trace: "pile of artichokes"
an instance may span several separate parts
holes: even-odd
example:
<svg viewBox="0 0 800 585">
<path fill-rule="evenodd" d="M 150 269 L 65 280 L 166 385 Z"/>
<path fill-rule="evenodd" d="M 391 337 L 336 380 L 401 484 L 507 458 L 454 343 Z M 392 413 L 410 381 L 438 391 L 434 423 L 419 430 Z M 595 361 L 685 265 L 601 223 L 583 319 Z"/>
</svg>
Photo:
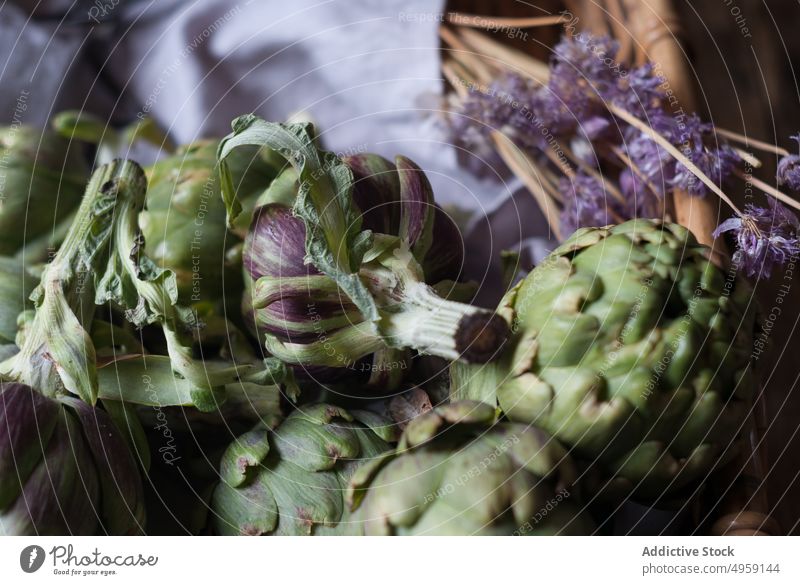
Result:
<svg viewBox="0 0 800 585">
<path fill-rule="evenodd" d="M 750 364 L 756 318 L 748 284 L 720 270 L 684 228 L 652 219 L 579 230 L 510 290 L 494 311 L 469 304 L 477 287 L 462 279 L 463 249 L 459 228 L 435 199 L 423 170 L 402 155 L 390 161 L 375 154 L 340 156 L 324 151 L 311 124 L 275 124 L 250 115 L 236 119 L 230 136 L 178 147 L 149 167 L 107 156 L 114 146 L 97 139 L 92 121 L 62 115 L 58 133 L 19 127 L 0 131 L 4 202 L 0 213 L 0 534 L 30 534 L 467 535 L 592 534 L 608 523 L 608 512 L 631 498 L 655 506 L 698 499 L 705 479 L 735 456 L 755 383 Z"/>
</svg>

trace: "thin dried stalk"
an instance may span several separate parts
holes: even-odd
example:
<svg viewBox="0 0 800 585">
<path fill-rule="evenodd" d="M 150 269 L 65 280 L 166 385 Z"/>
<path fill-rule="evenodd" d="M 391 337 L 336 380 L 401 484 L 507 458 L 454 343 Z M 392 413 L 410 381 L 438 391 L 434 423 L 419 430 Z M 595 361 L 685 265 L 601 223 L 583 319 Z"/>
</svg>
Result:
<svg viewBox="0 0 800 585">
<path fill-rule="evenodd" d="M 484 58 L 499 62 L 503 68 L 517 71 L 525 74 L 542 85 L 546 84 L 549 78 L 549 68 L 546 64 L 523 53 L 500 43 L 478 31 L 463 28 L 458 31 L 458 39 L 463 47 L 465 45 L 470 49 Z M 496 63 L 494 67 L 500 67 Z"/>
<path fill-rule="evenodd" d="M 800 210 L 800 203 L 793 198 L 773 187 L 767 183 L 755 177 L 746 174 L 739 169 L 735 169 L 734 173 L 742 179 L 750 183 L 761 190 L 791 207 Z"/>
<path fill-rule="evenodd" d="M 461 41 L 449 28 L 442 26 L 439 29 L 441 39 L 451 47 L 448 52 L 448 55 L 459 62 L 466 68 L 472 71 L 475 74 L 473 80 L 479 80 L 485 83 L 491 80 L 493 77 L 485 61 L 473 50 Z"/>
<path fill-rule="evenodd" d="M 466 98 L 469 93 L 464 83 L 468 78 L 464 69 L 459 63 L 451 59 L 445 59 L 442 63 L 442 71 L 444 76 L 457 93 L 461 99 Z"/>
<path fill-rule="evenodd" d="M 527 154 L 522 151 L 507 137 L 499 132 L 493 132 L 492 137 L 498 153 L 506 164 L 525 185 L 535 198 L 547 221 L 550 228 L 559 241 L 562 237 L 556 204 L 544 188 L 541 181 L 536 172 L 537 165 Z"/>
<path fill-rule="evenodd" d="M 557 15 L 537 17 L 491 17 L 455 12 L 449 12 L 446 16 L 446 20 L 450 23 L 455 25 L 490 30 L 500 27 L 515 28 L 531 28 L 556 25 L 569 21 L 564 15 Z"/>
<path fill-rule="evenodd" d="M 632 57 L 633 41 L 632 34 L 626 24 L 626 20 L 623 7 L 620 0 L 608 0 L 605 4 L 609 14 L 609 21 L 614 31 L 614 35 L 620 46 L 617 55 L 617 60 L 622 63 L 630 63 Z"/>
<path fill-rule="evenodd" d="M 720 128 L 716 128 L 716 133 L 732 141 L 740 143 L 763 151 L 772 153 L 781 156 L 787 156 L 791 153 L 781 147 L 748 137 L 744 135 L 731 131 Z"/>
<path fill-rule="evenodd" d="M 553 200 L 556 201 L 563 206 L 564 198 L 558 186 L 559 180 L 552 171 L 545 167 L 546 168 L 539 168 L 540 175 L 546 179 L 542 183 L 547 190 Z"/>
<path fill-rule="evenodd" d="M 761 168 L 762 164 L 760 160 L 746 151 L 735 147 L 732 149 L 746 162 L 753 168 Z"/>
</svg>

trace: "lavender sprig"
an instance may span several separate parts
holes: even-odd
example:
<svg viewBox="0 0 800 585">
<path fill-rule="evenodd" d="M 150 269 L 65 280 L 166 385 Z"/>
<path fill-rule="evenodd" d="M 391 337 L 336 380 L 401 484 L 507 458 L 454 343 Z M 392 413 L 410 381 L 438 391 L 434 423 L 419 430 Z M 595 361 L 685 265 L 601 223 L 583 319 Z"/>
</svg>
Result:
<svg viewBox="0 0 800 585">
<path fill-rule="evenodd" d="M 738 246 L 733 258 L 734 262 L 742 268 L 749 277 L 769 277 L 775 265 L 784 265 L 800 254 L 800 223 L 795 215 L 779 202 L 769 198 L 767 208 L 758 207 L 751 204 L 746 205 L 742 215 L 730 218 L 721 223 L 713 233 L 715 238 L 726 232 L 732 232 L 736 239 Z"/>
</svg>

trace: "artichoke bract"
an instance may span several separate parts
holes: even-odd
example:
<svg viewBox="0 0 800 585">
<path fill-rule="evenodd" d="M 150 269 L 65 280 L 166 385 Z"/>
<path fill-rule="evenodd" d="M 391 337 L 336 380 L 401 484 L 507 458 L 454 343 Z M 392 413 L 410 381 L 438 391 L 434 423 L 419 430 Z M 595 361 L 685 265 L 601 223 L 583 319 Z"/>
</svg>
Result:
<svg viewBox="0 0 800 585">
<path fill-rule="evenodd" d="M 0 255 L 12 255 L 26 244 L 46 235 L 77 206 L 88 178 L 88 170 L 79 147 L 52 132 L 21 125 L 0 128 Z"/>
<path fill-rule="evenodd" d="M 449 261 L 457 258 L 461 240 L 443 212 L 435 206 L 428 179 L 415 163 L 398 156 L 394 164 L 376 155 L 342 158 L 319 150 L 314 143 L 312 128 L 303 124 L 273 124 L 249 115 L 234 121 L 234 132 L 222 141 L 219 153 L 223 177 L 229 176 L 225 159 L 237 148 L 244 145 L 264 146 L 285 157 L 291 166 L 281 174 L 259 200 L 245 247 L 243 261 L 249 283 L 245 304 L 255 311 L 255 326 L 265 334 L 267 351 L 284 362 L 301 367 L 346 368 L 372 354 L 384 369 L 394 366 L 386 351 L 412 349 L 450 359 L 484 362 L 493 358 L 509 332 L 505 322 L 489 311 L 443 298 L 437 291 L 457 292 L 458 267 Z M 223 191 L 231 222 L 240 211 L 232 181 L 224 179 Z M 430 285 L 436 277 L 445 279 L 434 288 Z"/>
<path fill-rule="evenodd" d="M 344 500 L 347 483 L 357 466 L 390 449 L 388 442 L 394 439 L 394 427 L 376 414 L 364 411 L 349 412 L 326 403 L 302 407 L 290 414 L 278 428 L 273 430 L 260 426 L 240 437 L 229 446 L 222 458 L 220 471 L 221 481 L 215 489 L 212 500 L 214 531 L 224 535 L 326 535 L 351 533 L 354 527 L 348 520 Z"/>
<path fill-rule="evenodd" d="M 0 533 L 8 535 L 82 535 L 100 533 L 123 535 L 136 534 L 143 531 L 145 514 L 142 483 L 136 463 L 123 437 L 107 413 L 76 398 L 67 396 L 52 399 L 26 385 L 17 383 L 1 383 L 0 388 L 0 418 L 3 428 L 0 434 Z"/>
<path fill-rule="evenodd" d="M 397 448 L 359 467 L 355 473 L 348 488 L 348 504 L 352 510 L 352 523 L 359 532 L 368 535 L 570 535 L 591 533 L 593 525 L 576 501 L 574 483 L 578 475 L 566 451 L 546 433 L 530 425 L 502 422 L 496 423 L 495 408 L 476 401 L 460 401 L 436 408 L 416 418 L 407 426 Z"/>
<path fill-rule="evenodd" d="M 680 489 L 732 458 L 754 388 L 751 364 L 756 313 L 750 286 L 733 271 L 727 276 L 709 260 L 711 250 L 697 243 L 685 227 L 656 220 L 633 220 L 613 227 L 579 229 L 505 296 L 498 311 L 510 321 L 516 334 L 499 361 L 479 370 L 456 364 L 451 369 L 452 397 L 480 399 L 498 405 L 511 420 L 535 424 L 555 436 L 600 472 L 609 495 L 631 495 L 649 501 Z"/>
<path fill-rule="evenodd" d="M 172 155 L 159 161 L 146 170 L 148 177 L 147 209 L 140 215 L 140 224 L 146 243 L 146 253 L 159 267 L 170 270 L 176 275 L 180 301 L 184 304 L 206 301 L 215 301 L 221 298 L 224 284 L 237 298 L 241 293 L 241 283 L 238 268 L 226 271 L 226 252 L 240 241 L 238 236 L 226 229 L 225 208 L 221 198 L 216 151 L 218 142 L 210 140 L 202 140 L 180 148 Z M 243 201 L 250 202 L 268 186 L 275 173 L 271 165 L 258 156 L 254 149 L 242 149 L 229 158 L 235 187 Z M 239 228 L 238 234 L 247 230 Z"/>
</svg>

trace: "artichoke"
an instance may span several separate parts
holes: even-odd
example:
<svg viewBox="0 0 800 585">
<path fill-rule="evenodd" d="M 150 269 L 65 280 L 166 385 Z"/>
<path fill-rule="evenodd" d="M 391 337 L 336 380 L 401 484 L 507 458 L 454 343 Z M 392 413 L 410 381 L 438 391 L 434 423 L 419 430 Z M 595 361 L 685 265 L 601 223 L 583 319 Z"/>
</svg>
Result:
<svg viewBox="0 0 800 585">
<path fill-rule="evenodd" d="M 215 489 L 212 500 L 214 531 L 224 535 L 320 535 L 343 534 L 353 531 L 345 510 L 344 499 L 347 483 L 360 462 L 370 459 L 389 449 L 388 442 L 394 439 L 394 429 L 379 416 L 365 411 L 348 412 L 338 407 L 325 404 L 315 404 L 297 409 L 274 431 L 261 425 L 242 436 L 229 446 L 222 458 L 220 471 L 221 481 Z"/>
<path fill-rule="evenodd" d="M 57 224 L 77 206 L 89 174 L 80 150 L 66 140 L 50 132 L 22 125 L 8 126 L 0 129 L 0 255 L 12 255 L 25 245 L 52 232 Z"/>
<path fill-rule="evenodd" d="M 577 476 L 575 468 L 565 450 L 544 432 L 532 426 L 505 422 L 495 423 L 496 410 L 487 404 L 471 401 L 460 401 L 436 408 L 416 418 L 407 426 L 397 448 L 359 467 L 348 486 L 348 504 L 353 509 L 352 522 L 357 529 L 367 535 L 517 535 L 584 534 L 592 531 L 592 524 L 575 501 L 573 483 Z"/>
<path fill-rule="evenodd" d="M 753 349 L 755 318 L 751 287 L 732 273 L 728 277 L 709 260 L 709 249 L 697 243 L 685 227 L 656 220 L 634 220 L 616 226 L 579 229 L 504 297 L 498 312 L 513 323 L 514 339 L 498 361 L 480 370 L 456 364 L 451 369 L 452 397 L 479 399 L 498 405 L 510 420 L 534 424 L 546 430 L 598 470 L 610 495 L 630 495 L 646 501 L 678 490 L 732 458 L 755 384 L 749 360 Z"/>
<path fill-rule="evenodd" d="M 146 243 L 146 253 L 158 266 L 176 273 L 180 301 L 185 305 L 201 301 L 216 301 L 223 295 L 223 284 L 238 298 L 242 291 L 238 269 L 225 272 L 227 250 L 234 247 L 239 238 L 228 231 L 225 224 L 225 208 L 221 198 L 216 152 L 217 141 L 204 140 L 182 147 L 174 154 L 156 163 L 147 170 L 149 185 L 147 197 L 147 208 L 140 216 L 140 224 Z M 244 201 L 251 201 L 268 186 L 275 173 L 272 166 L 260 158 L 253 149 L 242 149 L 229 159 L 235 187 Z"/>
<path fill-rule="evenodd" d="M 50 398 L 26 385 L 17 383 L 2 383 L 0 387 L 0 420 L 3 428 L 0 434 L 0 533 L 11 535 L 85 535 L 99 532 L 121 535 L 140 533 L 144 525 L 143 489 L 136 463 L 123 437 L 108 414 L 74 397 L 62 396 L 57 399 Z"/>
<path fill-rule="evenodd" d="M 231 221 L 240 211 L 225 160 L 231 152 L 243 145 L 264 146 L 282 154 L 292 166 L 281 174 L 259 200 L 246 243 L 243 262 L 249 282 L 245 303 L 255 311 L 255 325 L 265 336 L 265 347 L 270 354 L 298 368 L 354 369 L 359 360 L 371 359 L 377 370 L 391 370 L 404 362 L 395 356 L 410 348 L 449 359 L 484 362 L 493 358 L 509 332 L 506 323 L 491 312 L 445 298 L 440 293 L 463 293 L 463 288 L 452 282 L 461 267 L 453 262 L 461 243 L 453 226 L 433 202 L 431 188 L 423 172 L 409 160 L 398 156 L 394 164 L 373 154 L 342 159 L 315 147 L 310 126 L 273 124 L 249 115 L 234 121 L 234 132 L 222 141 L 219 154 L 223 176 L 223 192 Z M 431 286 L 439 277 L 446 280 Z"/>
</svg>

